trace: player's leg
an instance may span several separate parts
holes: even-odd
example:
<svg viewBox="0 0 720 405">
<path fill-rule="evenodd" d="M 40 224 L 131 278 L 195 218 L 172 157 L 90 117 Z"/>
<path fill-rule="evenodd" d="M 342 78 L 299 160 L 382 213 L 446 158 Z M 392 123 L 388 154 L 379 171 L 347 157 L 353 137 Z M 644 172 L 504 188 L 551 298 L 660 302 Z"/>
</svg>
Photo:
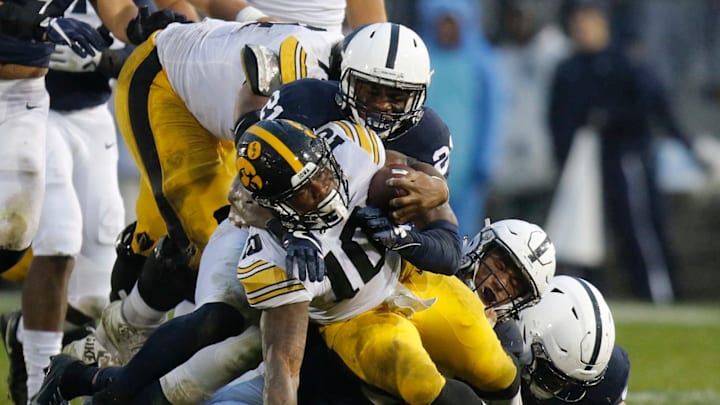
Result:
<svg viewBox="0 0 720 405">
<path fill-rule="evenodd" d="M 121 231 L 124 218 L 124 210 L 117 180 L 117 151 L 114 120 L 107 106 L 105 104 L 75 112 L 66 116 L 72 125 L 72 129 L 68 143 L 75 152 L 73 182 L 81 206 L 83 230 L 81 252 L 77 257 L 68 288 L 68 318 L 73 311 L 81 319 L 98 319 L 109 302 L 110 282 L 110 275 L 116 256 L 114 244 L 116 236 Z M 114 364 L 115 360 L 87 329 L 77 331 L 75 340 L 63 347 L 63 352 L 68 353 L 89 363 L 98 362 L 104 365 Z"/>
<path fill-rule="evenodd" d="M 103 309 L 109 302 L 111 270 L 116 257 L 114 243 L 123 226 L 124 214 L 123 202 L 119 190 L 117 169 L 118 153 L 114 120 L 107 106 L 105 104 L 69 114 L 68 118 L 73 126 L 71 145 L 75 151 L 73 182 L 82 213 L 82 246 L 71 277 L 68 292 L 68 303 L 91 318 L 99 318 Z"/>
<path fill-rule="evenodd" d="M 33 252 L 34 256 L 25 279 L 22 299 L 24 328 L 22 335 L 23 349 L 28 377 L 27 384 L 29 398 L 40 388 L 44 375 L 43 369 L 48 366 L 51 356 L 60 353 L 62 347 L 63 327 L 67 305 L 67 288 L 75 257 L 78 253 L 81 245 L 82 223 L 81 209 L 72 183 L 73 161 L 73 153 L 66 138 L 70 129 L 64 115 L 51 110 L 48 117 L 47 140 L 47 162 L 46 189 L 40 224 L 33 242 Z"/>
<path fill-rule="evenodd" d="M 136 49 L 126 62 L 120 75 L 116 89 L 116 114 L 119 128 L 125 142 L 138 165 L 141 175 L 140 191 L 136 207 L 137 223 L 130 244 L 133 253 L 120 256 L 114 271 L 125 281 L 131 281 L 137 269 L 127 269 L 128 265 L 141 264 L 148 269 L 144 281 L 139 279 L 141 290 L 136 286 L 130 290 L 128 298 L 112 303 L 106 310 L 98 330 L 98 337 L 103 344 L 122 353 L 123 360 L 127 360 L 147 336 L 163 319 L 166 311 L 174 306 L 183 299 L 167 289 L 152 282 L 161 277 L 154 277 L 154 272 L 169 273 L 172 269 L 157 269 L 157 264 L 176 259 L 143 260 L 136 255 L 152 255 L 154 247 L 167 230 L 152 188 L 152 182 L 149 178 L 149 173 L 159 177 L 162 185 L 162 171 L 157 161 L 157 152 L 152 145 L 141 145 L 154 149 L 150 153 L 156 158 L 151 165 L 144 165 L 139 145 L 135 139 L 148 139 L 152 144 L 155 135 L 150 127 L 149 118 L 149 94 L 154 81 L 161 71 L 154 49 L 154 41 L 151 39 Z M 161 295 L 159 303 L 148 302 L 152 295 Z M 180 258 L 179 264 L 188 260 Z M 181 115 L 186 116 L 187 112 L 180 111 Z M 173 247 L 170 243 L 164 248 Z M 140 293 L 145 290 L 145 297 Z M 178 112 L 175 108 L 171 113 Z"/>
<path fill-rule="evenodd" d="M 419 333 L 405 316 L 382 309 L 376 309 L 357 316 L 347 321 L 339 322 L 321 327 L 321 333 L 329 347 L 337 353 L 351 370 L 362 380 L 411 404 L 482 404 L 469 386 L 459 381 L 444 378 L 425 350 Z"/>
<path fill-rule="evenodd" d="M 0 231 L 0 273 L 4 272 L 21 260 L 37 229 L 42 205 L 44 188 L 47 116 L 49 105 L 49 98 L 46 91 L 43 78 L 0 81 L 0 131 L 3 137 L 3 146 L 0 150 Z"/>
<path fill-rule="evenodd" d="M 519 381 L 517 368 L 512 359 L 503 349 L 489 322 L 485 317 L 483 303 L 458 278 L 426 272 L 414 272 L 403 284 L 422 299 L 437 298 L 436 302 L 428 309 L 415 313 L 410 320 L 416 327 L 422 338 L 424 347 L 438 366 L 471 385 L 483 398 L 492 399 L 499 397 L 510 399 L 517 393 Z"/>
</svg>

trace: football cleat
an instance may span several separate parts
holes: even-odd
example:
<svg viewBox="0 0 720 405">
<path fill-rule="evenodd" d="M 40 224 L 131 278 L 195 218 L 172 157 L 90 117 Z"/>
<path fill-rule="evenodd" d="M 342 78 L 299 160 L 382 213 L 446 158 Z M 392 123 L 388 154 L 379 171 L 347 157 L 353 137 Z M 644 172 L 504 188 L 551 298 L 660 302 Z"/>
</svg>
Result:
<svg viewBox="0 0 720 405">
<path fill-rule="evenodd" d="M 82 338 L 71 342 L 63 347 L 62 352 L 70 355 L 80 360 L 89 365 L 95 365 L 101 368 L 114 366 L 118 366 L 119 362 L 115 355 L 100 344 L 95 335 L 95 331 L 91 329 L 91 332 Z"/>
<path fill-rule="evenodd" d="M 9 360 L 8 384 L 10 397 L 16 405 L 23 405 L 27 404 L 27 375 L 23 352 L 23 345 L 17 338 L 17 331 L 21 317 L 21 310 L 11 311 L 0 316 L 0 330 Z"/>
<path fill-rule="evenodd" d="M 157 327 L 136 327 L 128 323 L 122 314 L 122 299 L 111 303 L 103 312 L 101 320 L 96 332 L 96 338 L 102 347 L 106 348 L 115 356 L 120 365 L 124 365 L 140 350 L 147 338 Z"/>
<path fill-rule="evenodd" d="M 51 358 L 50 364 L 46 370 L 46 374 L 41 387 L 37 394 L 31 400 L 30 405 L 67 405 L 70 403 L 62 396 L 60 388 L 62 377 L 69 365 L 81 361 L 67 354 L 60 354 Z"/>
</svg>

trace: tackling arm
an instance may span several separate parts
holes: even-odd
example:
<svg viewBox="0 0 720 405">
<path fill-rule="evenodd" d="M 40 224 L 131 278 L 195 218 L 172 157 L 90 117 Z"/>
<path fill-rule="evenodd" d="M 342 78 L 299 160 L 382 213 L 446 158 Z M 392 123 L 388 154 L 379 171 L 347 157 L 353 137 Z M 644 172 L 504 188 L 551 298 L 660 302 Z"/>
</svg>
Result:
<svg viewBox="0 0 720 405">
<path fill-rule="evenodd" d="M 131 0 L 95 0 L 94 3 L 97 13 L 103 23 L 116 38 L 126 43 L 133 43 L 128 36 L 128 25 L 139 16 L 139 7 Z M 185 0 L 156 0 L 157 9 L 168 9 L 181 14 L 191 21 L 199 21 L 199 16 L 193 7 Z M 157 28 L 164 28 L 165 24 Z M 168 23 L 173 21 L 164 21 Z M 152 32 L 147 32 L 148 35 Z"/>
<path fill-rule="evenodd" d="M 347 0 L 346 15 L 348 23 L 351 29 L 354 29 L 362 25 L 378 22 L 387 22 L 387 17 L 385 7 L 384 0 Z"/>
<path fill-rule="evenodd" d="M 261 319 L 261 330 L 263 354 L 266 367 L 263 397 L 263 403 L 273 405 L 297 404 L 297 392 L 299 384 L 299 376 L 304 353 L 307 328 L 309 319 L 308 314 L 309 302 L 301 302 L 264 310 Z"/>
<path fill-rule="evenodd" d="M 395 198 L 390 201 L 390 206 L 394 208 L 392 216 L 399 223 L 415 222 L 428 223 L 432 221 L 434 217 L 453 215 L 446 217 L 451 220 L 457 221 L 451 211 L 437 209 L 447 205 L 449 198 L 449 189 L 443 176 L 431 165 L 408 157 L 408 164 L 417 171 L 410 173 L 406 176 L 390 179 L 387 185 L 403 189 L 408 192 L 407 196 Z"/>
</svg>

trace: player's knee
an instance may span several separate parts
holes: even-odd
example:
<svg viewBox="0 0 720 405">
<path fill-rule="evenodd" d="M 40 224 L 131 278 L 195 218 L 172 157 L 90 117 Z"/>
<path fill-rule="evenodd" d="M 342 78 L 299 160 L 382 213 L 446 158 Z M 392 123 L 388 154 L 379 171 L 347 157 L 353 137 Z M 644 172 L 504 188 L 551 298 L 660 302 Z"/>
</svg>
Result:
<svg viewBox="0 0 720 405">
<path fill-rule="evenodd" d="M 240 313 L 230 305 L 218 302 L 214 303 L 205 304 L 186 316 L 188 324 L 198 331 L 198 337 L 203 343 L 210 344 L 223 340 L 231 336 L 240 334 L 245 328 L 246 321 Z"/>
<path fill-rule="evenodd" d="M 0 273 L 3 273 L 11 268 L 21 261 L 27 250 L 27 246 L 26 248 L 17 250 L 11 249 L 0 249 Z"/>
<path fill-rule="evenodd" d="M 398 383 L 398 389 L 400 397 L 407 403 L 412 405 L 417 404 L 431 404 L 440 394 L 445 384 L 445 380 L 436 369 L 435 372 L 422 373 L 426 375 L 418 375 L 414 371 L 412 378 L 399 378 Z"/>
</svg>

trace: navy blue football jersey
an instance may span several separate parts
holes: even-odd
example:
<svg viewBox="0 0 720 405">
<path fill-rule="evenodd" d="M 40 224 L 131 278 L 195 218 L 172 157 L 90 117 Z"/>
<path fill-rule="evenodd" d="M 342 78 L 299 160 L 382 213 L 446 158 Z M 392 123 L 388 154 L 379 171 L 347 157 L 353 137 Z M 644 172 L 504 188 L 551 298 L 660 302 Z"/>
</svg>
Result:
<svg viewBox="0 0 720 405">
<path fill-rule="evenodd" d="M 628 385 L 630 369 L 630 364 L 627 352 L 619 346 L 615 344 L 608 366 L 608 368 L 601 382 L 597 385 L 588 389 L 586 395 L 579 403 L 587 405 L 616 405 L 625 399 L 626 392 Z M 522 384 L 522 393 L 523 403 L 527 405 L 560 405 L 568 403 L 555 398 L 545 401 L 541 401 L 535 398 L 528 390 L 526 384 Z"/>
<path fill-rule="evenodd" d="M 272 95 L 260 113 L 260 119 L 270 119 L 283 118 L 299 122 L 313 129 L 317 128 L 331 121 L 351 119 L 350 113 L 341 109 L 339 99 L 339 82 L 313 79 L 304 79 L 292 82 L 282 86 Z M 400 152 L 415 159 L 432 165 L 446 177 L 449 173 L 449 157 L 451 149 L 450 133 L 446 124 L 432 109 L 425 107 L 422 119 L 414 126 L 406 130 L 399 136 L 394 136 L 392 141 L 384 141 L 385 148 Z"/>
</svg>

